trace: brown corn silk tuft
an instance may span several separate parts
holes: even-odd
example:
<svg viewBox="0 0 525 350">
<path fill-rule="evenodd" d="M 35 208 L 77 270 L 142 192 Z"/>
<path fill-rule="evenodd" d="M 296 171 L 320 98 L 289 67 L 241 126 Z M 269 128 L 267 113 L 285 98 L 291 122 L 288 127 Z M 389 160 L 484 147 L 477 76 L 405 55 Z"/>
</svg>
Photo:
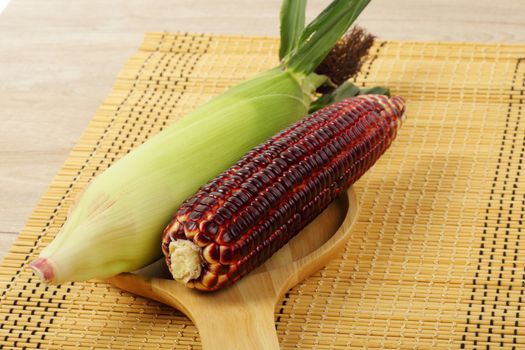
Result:
<svg viewBox="0 0 525 350">
<path fill-rule="evenodd" d="M 375 37 L 364 29 L 358 26 L 354 26 L 349 32 L 342 37 L 316 69 L 315 73 L 328 76 L 333 84 L 338 86 L 357 74 L 366 60 L 369 50 L 374 43 Z M 332 91 L 334 86 L 323 85 L 317 89 L 319 92 L 324 93 Z"/>
<path fill-rule="evenodd" d="M 201 247 L 202 272 L 199 278 L 188 282 L 186 286 L 212 292 L 233 283 L 265 261 L 327 207 L 338 195 L 349 187 L 369 169 L 390 145 L 395 137 L 404 109 L 404 101 L 399 97 L 390 98 L 380 95 L 366 95 L 348 99 L 324 108 L 298 122 L 252 150 L 234 165 L 204 186 L 193 196 L 184 202 L 164 231 L 162 249 L 171 270 L 169 243 L 175 239 L 189 240 Z"/>
</svg>

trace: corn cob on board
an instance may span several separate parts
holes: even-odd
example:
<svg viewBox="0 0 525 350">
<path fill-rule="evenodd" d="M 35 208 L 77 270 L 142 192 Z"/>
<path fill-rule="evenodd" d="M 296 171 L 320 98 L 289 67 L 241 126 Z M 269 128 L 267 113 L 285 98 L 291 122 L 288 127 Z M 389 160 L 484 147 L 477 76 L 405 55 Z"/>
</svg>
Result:
<svg viewBox="0 0 525 350">
<path fill-rule="evenodd" d="M 389 98 L 383 95 L 365 95 L 343 100 L 321 109 L 278 133 L 270 139 L 254 148 L 228 169 L 203 186 L 182 204 L 164 231 L 162 247 L 168 266 L 175 280 L 202 291 L 215 291 L 232 284 L 260 265 L 318 215 L 338 196 L 342 194 L 369 169 L 390 146 L 405 115 L 405 101 L 400 97 Z"/>
<path fill-rule="evenodd" d="M 489 343 L 498 348 L 519 349 L 525 342 L 522 305 L 524 290 L 522 279 L 525 256 L 521 239 L 525 190 L 520 179 L 522 173 L 524 122 L 525 46 L 392 42 L 382 42 L 372 49 L 372 59 L 357 80 L 358 84 L 390 86 L 393 94 L 405 96 L 410 114 L 391 150 L 356 185 L 361 212 L 345 250 L 323 269 L 285 294 L 274 311 L 280 348 L 354 349 L 369 348 L 485 348 Z M 57 287 L 40 284 L 26 266 L 60 229 L 71 203 L 90 178 L 178 116 L 184 114 L 217 93 L 251 75 L 274 65 L 277 39 L 149 33 L 138 53 L 132 57 L 120 75 L 113 89 L 48 190 L 0 267 L 0 346 L 5 349 L 40 348 L 111 348 L 115 349 L 166 348 L 200 348 L 199 334 L 190 320 L 168 306 L 129 294 L 102 282 L 73 283 Z"/>
</svg>

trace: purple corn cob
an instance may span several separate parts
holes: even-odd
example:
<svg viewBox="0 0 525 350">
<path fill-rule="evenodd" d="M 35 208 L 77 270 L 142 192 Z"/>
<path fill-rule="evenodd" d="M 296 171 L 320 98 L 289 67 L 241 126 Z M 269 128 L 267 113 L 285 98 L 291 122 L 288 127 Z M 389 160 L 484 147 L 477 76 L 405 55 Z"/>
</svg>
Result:
<svg viewBox="0 0 525 350">
<path fill-rule="evenodd" d="M 347 99 L 324 108 L 303 119 L 252 150 L 234 165 L 204 186 L 193 196 L 183 203 L 164 232 L 162 246 L 170 270 L 176 276 L 172 263 L 173 251 L 170 246 L 173 242 L 190 241 L 198 266 L 194 266 L 193 275 L 183 281 L 189 287 L 205 291 L 213 291 L 233 283 L 260 265 L 324 210 L 333 200 L 358 180 L 379 158 L 391 144 L 404 116 L 404 100 L 400 97 L 389 98 L 381 95 L 365 95 Z"/>
</svg>

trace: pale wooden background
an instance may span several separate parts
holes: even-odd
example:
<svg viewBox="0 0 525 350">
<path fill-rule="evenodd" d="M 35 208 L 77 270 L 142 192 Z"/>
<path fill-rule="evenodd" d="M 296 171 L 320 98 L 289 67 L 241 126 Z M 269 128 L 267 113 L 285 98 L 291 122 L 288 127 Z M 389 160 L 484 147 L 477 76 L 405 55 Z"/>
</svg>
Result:
<svg viewBox="0 0 525 350">
<path fill-rule="evenodd" d="M 280 0 L 256 0 L 155 0 L 86 0 L 80 1 L 58 0 L 13 0 L 0 16 L 0 258 L 4 255 L 20 230 L 38 199 L 43 193 L 99 105 L 110 90 L 116 74 L 130 55 L 138 48 L 145 31 L 178 31 L 278 36 L 278 15 Z M 489 0 L 374 0 L 360 18 L 359 22 L 381 38 L 407 40 L 525 43 L 525 0 Z M 308 15 L 309 20 L 327 4 L 329 0 L 309 0 Z"/>
</svg>

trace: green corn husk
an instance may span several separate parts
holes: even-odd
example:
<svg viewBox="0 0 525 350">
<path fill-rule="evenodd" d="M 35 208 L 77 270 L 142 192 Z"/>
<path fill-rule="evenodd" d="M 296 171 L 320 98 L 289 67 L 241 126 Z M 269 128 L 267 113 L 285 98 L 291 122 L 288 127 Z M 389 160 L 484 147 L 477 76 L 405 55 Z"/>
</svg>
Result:
<svg viewBox="0 0 525 350">
<path fill-rule="evenodd" d="M 284 0 L 281 14 L 281 65 L 236 86 L 197 109 L 159 133 L 118 161 L 92 181 L 69 216 L 64 226 L 53 242 L 43 250 L 38 259 L 30 263 L 33 270 L 45 281 L 55 283 L 108 277 L 122 272 L 135 270 L 148 265 L 162 256 L 160 245 L 162 231 L 179 205 L 202 185 L 227 168 L 252 148 L 307 114 L 316 89 L 329 78 L 315 74 L 314 70 L 367 4 L 370 0 L 335 0 L 308 26 L 304 28 L 305 1 Z"/>
</svg>

